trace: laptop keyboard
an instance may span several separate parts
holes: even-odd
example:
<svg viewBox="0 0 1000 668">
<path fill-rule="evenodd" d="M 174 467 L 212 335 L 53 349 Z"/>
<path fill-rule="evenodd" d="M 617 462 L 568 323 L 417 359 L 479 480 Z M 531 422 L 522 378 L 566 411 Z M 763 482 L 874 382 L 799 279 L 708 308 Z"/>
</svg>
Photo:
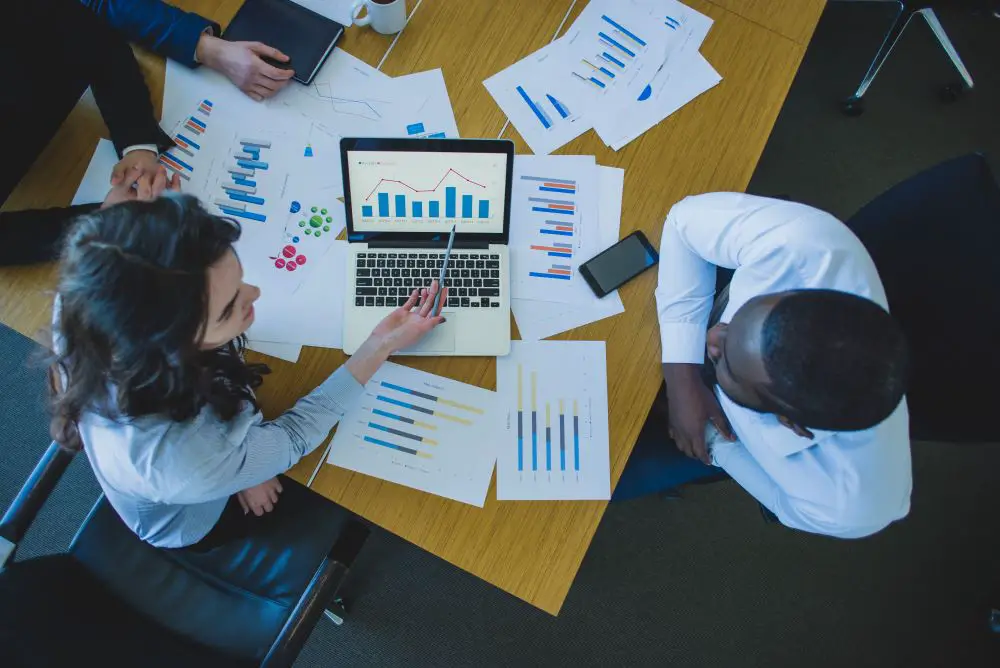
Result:
<svg viewBox="0 0 1000 668">
<path fill-rule="evenodd" d="M 355 279 L 355 306 L 397 308 L 405 303 L 414 289 L 429 288 L 433 280 L 439 278 L 444 262 L 445 252 L 414 253 L 406 252 L 364 252 L 356 254 Z M 500 308 L 500 258 L 499 254 L 452 251 L 444 284 L 449 290 L 446 308 Z"/>
</svg>

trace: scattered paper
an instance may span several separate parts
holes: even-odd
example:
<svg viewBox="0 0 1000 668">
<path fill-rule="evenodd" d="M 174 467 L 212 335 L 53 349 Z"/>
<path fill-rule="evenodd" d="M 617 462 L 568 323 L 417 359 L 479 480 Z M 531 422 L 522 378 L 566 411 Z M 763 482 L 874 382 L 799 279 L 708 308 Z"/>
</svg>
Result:
<svg viewBox="0 0 1000 668">
<path fill-rule="evenodd" d="M 110 188 L 110 179 L 112 170 L 119 160 L 113 142 L 102 138 L 98 142 L 90 162 L 71 204 L 76 205 L 103 202 Z"/>
<path fill-rule="evenodd" d="M 600 249 L 598 226 L 598 177 L 594 156 L 515 156 L 511 201 L 510 245 L 511 267 L 511 294 L 514 299 L 531 299 L 567 303 L 584 303 L 592 300 L 593 294 L 577 271 L 578 265 Z"/>
<path fill-rule="evenodd" d="M 674 0 L 591 0 L 564 35 L 555 41 L 484 81 L 484 85 L 536 155 L 547 155 L 594 126 L 607 145 L 617 149 L 715 84 L 693 58 L 711 28 L 712 19 Z"/>
<path fill-rule="evenodd" d="M 605 342 L 555 341 L 536 342 L 514 341 L 510 355 L 497 360 L 497 381 L 498 393 L 507 413 L 506 436 L 497 457 L 497 500 L 606 500 L 610 498 L 610 453 Z"/>
<path fill-rule="evenodd" d="M 247 334 L 255 341 L 277 341 L 310 346 L 341 349 L 343 345 L 343 316 L 348 244 L 344 241 L 335 241 L 324 256 L 317 258 L 317 266 L 310 279 L 306 282 L 292 295 L 262 290 L 261 296 L 255 305 L 256 321 Z"/>
<path fill-rule="evenodd" d="M 625 310 L 617 290 L 602 299 L 591 293 L 590 300 L 584 303 L 565 304 L 545 301 L 512 298 L 511 305 L 522 340 L 540 340 L 621 313 Z M 598 208 L 600 251 L 618 242 L 619 236 L 624 177 L 624 169 L 598 166 L 599 201 Z"/>
<path fill-rule="evenodd" d="M 286 361 L 293 363 L 297 362 L 301 352 L 301 346 L 293 344 L 267 342 L 248 340 L 247 347 L 251 350 Z"/>
<path fill-rule="evenodd" d="M 357 0 L 291 0 L 294 2 L 315 12 L 320 15 L 335 21 L 346 27 L 350 27 L 353 23 L 352 16 L 352 8 Z"/>
<path fill-rule="evenodd" d="M 365 387 L 365 392 L 357 407 L 345 415 L 336 431 L 328 459 L 328 463 L 475 506 L 485 505 L 498 445 L 503 437 L 503 415 L 496 393 L 393 363 L 385 363 Z"/>
</svg>

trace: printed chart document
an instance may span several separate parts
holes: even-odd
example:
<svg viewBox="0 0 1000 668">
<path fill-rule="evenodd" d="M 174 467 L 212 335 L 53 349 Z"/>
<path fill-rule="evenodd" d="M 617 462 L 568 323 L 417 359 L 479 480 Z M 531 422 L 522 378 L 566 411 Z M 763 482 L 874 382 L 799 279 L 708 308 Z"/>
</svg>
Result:
<svg viewBox="0 0 1000 668">
<path fill-rule="evenodd" d="M 511 202 L 510 246 L 511 264 L 511 293 L 513 298 L 570 303 L 585 303 L 592 300 L 593 294 L 577 271 L 577 265 L 597 252 L 600 247 L 598 228 L 598 176 L 594 156 L 515 156 Z"/>
<path fill-rule="evenodd" d="M 317 265 L 309 281 L 304 282 L 296 292 L 290 295 L 275 291 L 262 289 L 260 299 L 255 303 L 256 319 L 248 334 L 254 342 L 282 342 L 309 346 L 341 349 L 343 344 L 343 302 L 345 291 L 346 267 L 348 244 L 344 241 L 334 241 L 325 255 L 316 258 Z"/>
<path fill-rule="evenodd" d="M 479 507 L 485 504 L 498 448 L 504 436 L 503 413 L 496 393 L 476 387 L 393 363 L 386 363 L 365 387 L 364 395 L 356 407 L 344 417 L 336 431 L 328 459 L 330 464 Z"/>
<path fill-rule="evenodd" d="M 497 500 L 606 500 L 610 498 L 610 459 L 605 342 L 561 341 L 513 341 L 510 355 L 497 359 L 497 391 L 506 409 L 506 436 L 497 458 Z"/>
<path fill-rule="evenodd" d="M 111 188 L 110 181 L 112 170 L 119 160 L 113 144 L 110 140 L 101 138 L 98 142 L 97 146 L 83 178 L 71 204 L 76 205 L 103 202 Z"/>
<path fill-rule="evenodd" d="M 617 290 L 603 298 L 599 298 L 591 292 L 589 301 L 582 303 L 560 303 L 528 299 L 512 299 L 511 305 L 522 340 L 540 340 L 624 312 L 624 305 Z M 598 166 L 599 201 L 598 208 L 600 251 L 618 242 L 619 236 L 624 177 L 624 169 Z"/>
<path fill-rule="evenodd" d="M 549 73 L 549 66 L 560 51 L 559 42 L 554 42 L 485 80 L 484 84 L 491 95 L 536 155 L 546 155 L 591 129 L 592 123 L 585 119 L 578 108 L 571 107 L 556 97 L 558 92 Z"/>
</svg>

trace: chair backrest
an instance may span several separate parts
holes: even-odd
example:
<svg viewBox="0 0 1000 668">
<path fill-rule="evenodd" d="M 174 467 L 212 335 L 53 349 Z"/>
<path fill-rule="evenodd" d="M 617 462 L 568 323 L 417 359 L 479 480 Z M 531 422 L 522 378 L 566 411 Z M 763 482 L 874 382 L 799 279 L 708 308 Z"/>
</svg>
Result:
<svg viewBox="0 0 1000 668">
<path fill-rule="evenodd" d="M 984 155 L 970 154 L 941 163 L 891 188 L 864 207 L 847 222 L 872 255 L 886 289 L 891 312 L 900 323 L 910 344 L 912 374 L 908 395 L 913 438 L 920 440 L 997 441 L 991 413 L 997 392 L 994 388 L 1000 371 L 1000 296 L 1000 264 L 995 256 L 1000 248 L 1000 189 Z"/>
</svg>

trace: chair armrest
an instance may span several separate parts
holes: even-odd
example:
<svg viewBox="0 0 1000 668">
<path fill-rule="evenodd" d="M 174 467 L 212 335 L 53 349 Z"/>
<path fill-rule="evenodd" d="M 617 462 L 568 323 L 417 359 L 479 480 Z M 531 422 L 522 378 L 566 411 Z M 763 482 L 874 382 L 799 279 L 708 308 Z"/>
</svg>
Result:
<svg viewBox="0 0 1000 668">
<path fill-rule="evenodd" d="M 0 548 L 0 569 L 11 556 L 18 542 L 22 539 L 33 521 L 72 460 L 76 453 L 52 442 L 20 490 L 9 508 L 0 520 L 0 543 L 7 543 L 6 555 Z"/>
<path fill-rule="evenodd" d="M 328 556 L 317 570 L 261 664 L 261 668 L 291 668 L 317 622 L 343 582 L 370 533 L 370 528 L 359 520 L 352 520 L 346 524 Z"/>
</svg>

